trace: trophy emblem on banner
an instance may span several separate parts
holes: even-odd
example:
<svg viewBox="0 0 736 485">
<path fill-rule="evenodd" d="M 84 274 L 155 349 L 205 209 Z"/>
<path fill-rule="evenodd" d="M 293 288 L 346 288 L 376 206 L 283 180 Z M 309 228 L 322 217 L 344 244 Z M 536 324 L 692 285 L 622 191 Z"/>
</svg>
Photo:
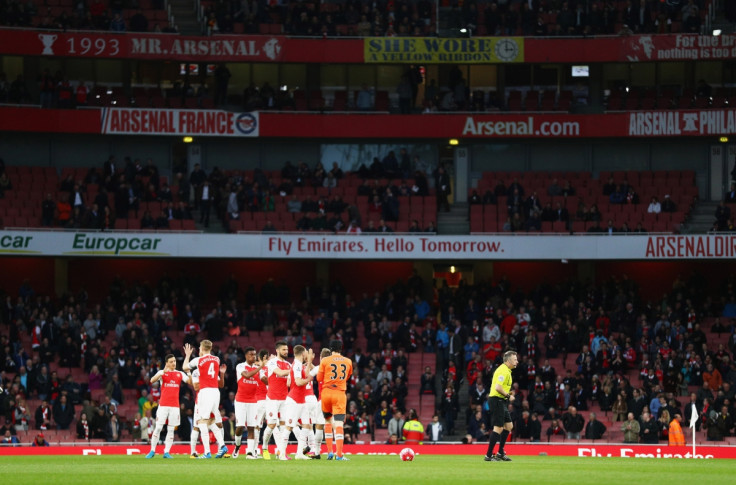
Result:
<svg viewBox="0 0 736 485">
<path fill-rule="evenodd" d="M 54 55 L 54 52 L 52 48 L 54 44 L 58 37 L 58 35 L 48 34 L 38 34 L 38 36 L 41 41 L 43 45 L 42 55 Z"/>
</svg>

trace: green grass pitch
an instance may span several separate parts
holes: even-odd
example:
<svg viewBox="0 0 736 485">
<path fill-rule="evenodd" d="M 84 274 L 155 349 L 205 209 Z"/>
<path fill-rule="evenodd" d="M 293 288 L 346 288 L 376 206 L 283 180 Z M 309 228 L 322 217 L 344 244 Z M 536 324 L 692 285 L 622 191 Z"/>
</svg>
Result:
<svg viewBox="0 0 736 485">
<path fill-rule="evenodd" d="M 95 484 L 166 484 L 201 483 L 207 485 L 226 483 L 268 484 L 275 483 L 322 483 L 390 485 L 395 484 L 444 484 L 489 483 L 573 485 L 586 484 L 605 485 L 691 484 L 704 485 L 733 484 L 736 465 L 732 460 L 641 459 L 627 458 L 594 458 L 527 456 L 514 457 L 512 462 L 484 462 L 481 456 L 452 456 L 418 455 L 413 462 L 402 462 L 398 456 L 351 456 L 348 462 L 320 460 L 283 462 L 259 460 L 231 459 L 192 460 L 186 455 L 177 455 L 171 460 L 163 460 L 160 454 L 148 461 L 142 455 L 128 456 L 93 456 L 3 457 L 0 452 L 0 470 L 4 482 L 15 485 L 34 484 L 52 485 Z"/>
</svg>

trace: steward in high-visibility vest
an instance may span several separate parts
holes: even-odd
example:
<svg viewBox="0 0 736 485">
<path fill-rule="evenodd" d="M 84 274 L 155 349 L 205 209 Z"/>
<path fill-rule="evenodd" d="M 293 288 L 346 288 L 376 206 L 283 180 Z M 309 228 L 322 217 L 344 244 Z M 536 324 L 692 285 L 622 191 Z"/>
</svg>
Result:
<svg viewBox="0 0 736 485">
<path fill-rule="evenodd" d="M 686 445 L 684 435 L 680 423 L 682 419 L 679 414 L 675 414 L 674 418 L 671 422 L 669 428 L 669 446 L 682 446 Z"/>
<path fill-rule="evenodd" d="M 403 431 L 403 436 L 406 444 L 422 444 L 422 440 L 424 436 L 424 427 L 418 419 L 417 413 L 413 408 L 409 412 L 409 420 L 404 424 Z"/>
</svg>

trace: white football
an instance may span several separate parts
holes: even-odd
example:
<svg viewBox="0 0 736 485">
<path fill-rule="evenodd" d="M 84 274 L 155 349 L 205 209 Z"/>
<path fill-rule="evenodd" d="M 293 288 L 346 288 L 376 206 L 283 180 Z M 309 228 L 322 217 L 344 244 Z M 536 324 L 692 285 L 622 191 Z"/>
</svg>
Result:
<svg viewBox="0 0 736 485">
<path fill-rule="evenodd" d="M 413 461 L 414 457 L 415 457 L 415 453 L 412 449 L 407 447 L 407 448 L 402 449 L 400 453 L 400 457 L 402 461 Z"/>
</svg>

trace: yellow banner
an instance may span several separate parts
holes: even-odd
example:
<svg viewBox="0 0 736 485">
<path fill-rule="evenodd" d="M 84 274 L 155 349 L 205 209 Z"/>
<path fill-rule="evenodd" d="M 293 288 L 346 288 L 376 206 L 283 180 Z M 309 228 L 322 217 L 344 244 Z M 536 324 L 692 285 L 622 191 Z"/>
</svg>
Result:
<svg viewBox="0 0 736 485">
<path fill-rule="evenodd" d="M 523 37 L 440 38 L 432 37 L 414 37 L 408 38 L 386 37 L 364 38 L 364 63 L 413 63 L 428 64 L 451 63 L 515 63 L 524 62 L 524 42 Z"/>
</svg>

